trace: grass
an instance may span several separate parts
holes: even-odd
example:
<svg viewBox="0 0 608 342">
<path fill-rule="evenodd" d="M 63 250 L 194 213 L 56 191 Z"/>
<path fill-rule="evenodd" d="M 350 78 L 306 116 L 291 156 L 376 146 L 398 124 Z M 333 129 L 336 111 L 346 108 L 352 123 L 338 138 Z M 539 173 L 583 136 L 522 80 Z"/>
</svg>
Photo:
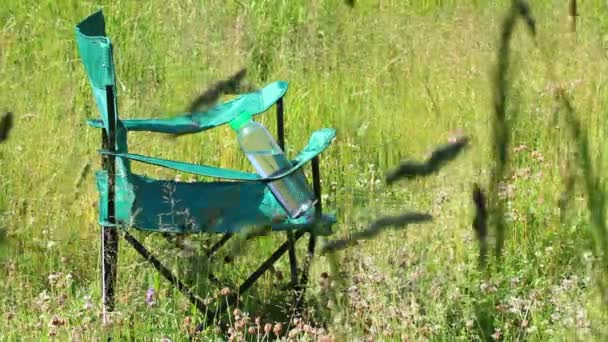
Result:
<svg viewBox="0 0 608 342">
<path fill-rule="evenodd" d="M 601 243 L 605 218 L 587 212 L 601 213 L 606 137 L 608 21 L 601 16 L 607 9 L 598 2 L 578 2 L 577 33 L 571 33 L 567 3 L 536 1 L 531 6 L 536 22 L 536 40 L 519 24 L 512 32 L 505 120 L 509 127 L 508 163 L 493 192 L 504 204 L 505 237 L 497 272 L 479 271 L 479 247 L 472 225 L 475 207 L 470 195 L 475 183 L 488 184 L 494 167 L 494 75 L 502 21 L 510 6 L 477 1 L 356 2 L 352 9 L 341 1 L 264 1 L 146 2 L 10 2 L 0 8 L 0 111 L 15 113 L 11 137 L 0 146 L 0 228 L 2 232 L 0 299 L 0 340 L 97 340 L 106 336 L 136 340 L 185 339 L 186 332 L 199 318 L 186 301 L 121 242 L 116 317 L 111 325 L 101 325 L 96 190 L 87 165 L 98 168 L 99 132 L 85 126 L 84 119 L 98 116 L 75 46 L 73 24 L 103 6 L 114 45 L 119 82 L 119 109 L 122 118 L 166 116 L 184 111 L 207 86 L 247 67 L 247 80 L 258 86 L 279 78 L 291 82 L 286 101 L 287 152 L 293 156 L 316 128 L 335 127 L 340 137 L 321 159 L 326 208 L 337 213 L 339 221 L 332 238 L 347 239 L 382 215 L 394 215 L 407 211 L 432 213 L 433 222 L 384 233 L 339 253 L 315 258 L 308 295 L 311 323 L 336 339 L 417 340 L 573 340 L 606 339 L 608 321 L 595 280 L 605 276 Z M 227 126 L 206 133 L 175 139 L 144 133 L 129 136 L 130 149 L 136 153 L 249 170 Z M 469 150 L 433 177 L 386 184 L 384 175 L 405 159 L 422 159 L 426 151 L 460 131 L 470 137 Z M 288 299 L 275 272 L 265 275 L 241 309 L 273 325 Z M 171 245 L 149 235 L 143 240 L 182 274 L 193 275 L 207 267 L 194 256 L 180 257 Z M 248 251 L 269 250 L 277 241 L 269 236 L 241 248 L 240 266 L 215 270 L 224 277 L 239 280 L 260 256 Z M 570 127 L 563 113 L 574 113 L 585 138 L 568 137 Z M 177 177 L 169 171 L 135 165 L 135 170 L 156 177 Z M 556 89 L 567 95 L 570 111 L 554 99 Z M 155 288 L 155 306 L 146 305 L 146 291 Z M 567 211 L 558 209 L 562 193 L 569 193 Z M 569 174 L 582 181 L 567 192 Z M 274 128 L 274 115 L 265 115 L 261 123 Z M 288 264 L 283 260 L 276 268 L 287 274 Z M 576 165 L 588 165 L 581 174 Z M 215 335 L 211 327 L 205 337 Z"/>
</svg>

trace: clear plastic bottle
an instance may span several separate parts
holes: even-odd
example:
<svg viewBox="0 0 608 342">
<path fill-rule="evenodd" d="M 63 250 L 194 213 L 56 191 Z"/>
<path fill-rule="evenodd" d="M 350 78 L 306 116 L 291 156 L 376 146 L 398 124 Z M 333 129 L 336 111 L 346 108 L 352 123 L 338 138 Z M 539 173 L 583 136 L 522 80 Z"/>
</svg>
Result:
<svg viewBox="0 0 608 342">
<path fill-rule="evenodd" d="M 276 175 L 292 167 L 292 165 L 285 156 L 282 150 L 277 144 L 264 126 L 252 120 L 252 116 L 244 112 L 230 122 L 230 126 L 237 134 L 237 139 L 241 148 L 260 176 L 265 178 Z M 287 212 L 291 218 L 297 218 L 313 206 L 317 202 L 311 190 L 302 171 L 298 170 L 288 176 L 267 184 L 269 188 Z"/>
</svg>

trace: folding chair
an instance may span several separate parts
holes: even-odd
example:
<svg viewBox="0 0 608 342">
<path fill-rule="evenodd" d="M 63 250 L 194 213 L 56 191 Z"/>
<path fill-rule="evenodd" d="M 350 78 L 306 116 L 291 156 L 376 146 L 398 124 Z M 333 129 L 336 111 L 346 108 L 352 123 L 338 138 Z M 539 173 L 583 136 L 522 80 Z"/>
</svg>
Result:
<svg viewBox="0 0 608 342">
<path fill-rule="evenodd" d="M 307 146 L 295 157 L 292 168 L 273 177 L 261 178 L 258 174 L 145 156 L 127 152 L 127 132 L 146 131 L 169 134 L 187 134 L 200 132 L 226 124 L 245 110 L 257 116 L 276 104 L 279 146 L 284 147 L 283 97 L 288 89 L 285 81 L 274 82 L 255 92 L 244 94 L 232 100 L 218 105 L 205 112 L 190 113 L 166 119 L 140 119 L 120 120 L 118 115 L 115 74 L 111 41 L 106 35 L 103 11 L 98 11 L 76 25 L 76 41 L 102 119 L 87 120 L 90 126 L 102 129 L 102 169 L 95 173 L 99 197 L 99 222 L 101 226 L 102 288 L 104 315 L 114 309 L 114 295 L 117 272 L 118 236 L 122 234 L 127 242 L 177 288 L 204 314 L 207 310 L 202 300 L 155 257 L 129 232 L 132 228 L 145 231 L 178 234 L 224 234 L 206 253 L 210 258 L 235 234 L 241 232 L 247 227 L 265 227 L 270 231 L 285 231 L 288 239 L 245 280 L 227 302 L 232 303 L 284 254 L 288 251 L 292 285 L 301 300 L 307 282 L 310 259 L 314 253 L 316 236 L 330 232 L 336 218 L 322 213 L 319 162 L 318 155 L 328 147 L 335 136 L 334 129 L 322 129 L 313 133 Z M 311 160 L 314 193 L 318 201 L 315 207 L 296 219 L 291 219 L 265 184 L 299 171 Z M 132 173 L 130 165 L 131 160 L 193 174 L 224 179 L 223 181 L 189 183 L 170 180 L 158 180 Z M 309 232 L 308 250 L 299 279 L 295 249 L 296 241 Z M 162 200 L 168 188 L 173 201 Z"/>
</svg>

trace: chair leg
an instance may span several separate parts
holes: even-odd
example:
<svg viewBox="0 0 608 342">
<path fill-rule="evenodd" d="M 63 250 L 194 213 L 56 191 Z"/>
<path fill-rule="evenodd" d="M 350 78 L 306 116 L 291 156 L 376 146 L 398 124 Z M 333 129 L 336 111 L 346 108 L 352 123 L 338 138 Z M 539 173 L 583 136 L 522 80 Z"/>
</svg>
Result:
<svg viewBox="0 0 608 342">
<path fill-rule="evenodd" d="M 192 304 L 198 309 L 201 314 L 206 315 L 207 313 L 207 308 L 201 299 L 197 297 L 193 291 L 189 287 L 184 284 L 165 266 L 155 257 L 134 237 L 126 231 L 124 233 L 124 237 L 127 242 L 147 261 L 162 275 L 185 296 L 189 299 Z"/>
<path fill-rule="evenodd" d="M 310 232 L 307 254 L 304 262 L 302 274 L 298 290 L 296 292 L 296 298 L 294 307 L 296 315 L 300 313 L 300 309 L 302 304 L 309 277 L 309 271 L 312 261 L 316 244 L 316 236 L 315 231 L 316 227 L 314 227 Z M 315 206 L 316 220 L 319 223 L 322 218 L 322 201 L 321 190 L 320 175 L 319 156 L 312 158 L 313 188 L 317 202 Z"/>
<path fill-rule="evenodd" d="M 239 288 L 238 293 L 242 293 L 246 291 L 251 285 L 257 281 L 257 279 L 273 265 L 288 249 L 292 242 L 294 243 L 304 234 L 303 231 L 297 231 L 295 235 L 293 241 L 287 241 L 278 248 L 275 251 L 269 258 L 260 265 L 258 269 L 251 274 L 241 285 Z"/>
<path fill-rule="evenodd" d="M 288 251 L 290 267 L 290 273 L 291 277 L 290 282 L 291 287 L 295 289 L 298 286 L 297 261 L 295 244 L 295 240 L 292 231 L 287 231 L 287 235 L 289 243 L 289 247 Z"/>
<path fill-rule="evenodd" d="M 307 285 L 309 278 L 309 272 L 312 261 L 314 256 L 314 252 L 316 245 L 316 236 L 314 232 L 310 232 L 309 240 L 308 245 L 307 254 L 304 261 L 301 278 L 295 292 L 294 309 L 296 315 L 300 315 L 303 302 Z"/>
<path fill-rule="evenodd" d="M 231 233 L 225 233 L 219 241 L 214 244 L 207 253 L 207 257 L 210 258 L 233 236 L 233 234 Z"/>
<path fill-rule="evenodd" d="M 102 264 L 102 299 L 103 303 L 102 318 L 104 323 L 108 322 L 108 317 L 107 313 L 113 311 L 115 302 L 114 293 L 117 272 L 118 238 L 117 228 L 112 225 L 115 223 L 115 191 L 116 173 L 115 175 L 116 160 L 114 156 L 104 156 L 102 159 L 102 167 L 107 173 L 108 177 L 107 184 L 108 188 L 107 201 L 107 219 L 110 224 L 109 226 L 102 226 L 101 248 Z M 107 133 L 105 129 L 102 130 L 102 146 L 112 151 L 116 151 L 116 128 L 117 114 L 115 110 L 114 94 L 112 85 L 106 85 L 106 96 L 107 112 L 109 116 Z"/>
<path fill-rule="evenodd" d="M 116 280 L 117 268 L 118 244 L 118 237 L 117 230 L 113 227 L 102 226 L 101 246 L 102 266 L 102 291 L 103 313 L 103 319 L 104 323 L 108 321 L 108 313 L 114 311 L 115 299 L 114 292 Z"/>
<path fill-rule="evenodd" d="M 277 260 L 288 251 L 290 245 L 294 244 L 306 233 L 302 230 L 298 230 L 293 236 L 293 240 L 285 242 L 275 250 L 276 251 L 257 268 L 239 287 L 237 291 L 232 293 L 225 301 L 219 301 L 217 311 L 220 312 L 237 301 L 240 294 L 242 294 L 250 288 Z M 197 333 L 201 331 L 205 328 L 205 323 L 200 323 L 196 329 Z M 210 324 L 213 317 L 207 316 L 206 323 Z"/>
<path fill-rule="evenodd" d="M 214 244 L 206 254 L 207 255 L 207 259 L 209 262 L 214 255 L 221 247 L 227 243 L 227 241 L 234 235 L 231 233 L 225 233 L 219 241 Z M 216 276 L 215 276 L 213 272 L 209 271 L 208 274 L 208 278 L 211 282 L 217 286 L 222 286 L 222 281 Z"/>
</svg>

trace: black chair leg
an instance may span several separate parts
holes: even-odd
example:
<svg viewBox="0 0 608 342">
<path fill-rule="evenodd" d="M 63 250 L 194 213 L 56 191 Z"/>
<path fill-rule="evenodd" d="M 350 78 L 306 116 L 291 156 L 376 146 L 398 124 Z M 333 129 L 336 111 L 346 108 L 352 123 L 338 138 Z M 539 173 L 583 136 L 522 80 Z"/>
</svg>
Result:
<svg viewBox="0 0 608 342">
<path fill-rule="evenodd" d="M 237 302 L 239 295 L 244 293 L 268 270 L 273 266 L 276 261 L 288 251 L 290 245 L 294 244 L 306 233 L 301 230 L 293 234 L 291 239 L 285 242 L 276 249 L 271 256 L 267 259 L 241 284 L 236 292 L 231 293 L 226 300 L 219 301 L 218 305 L 217 312 L 221 312 L 227 307 Z M 196 332 L 204 331 L 205 323 L 211 324 L 213 317 L 207 316 L 206 322 L 199 324 L 196 329 Z"/>
<path fill-rule="evenodd" d="M 296 255 L 295 240 L 292 231 L 287 231 L 287 235 L 288 239 L 290 245 L 288 251 L 290 267 L 290 275 L 291 277 L 290 282 L 290 286 L 295 289 L 298 284 L 297 256 Z"/>
<path fill-rule="evenodd" d="M 189 287 L 184 284 L 165 266 L 154 256 L 149 252 L 145 246 L 134 237 L 126 231 L 122 232 L 126 241 L 147 261 L 162 275 L 185 296 L 189 299 L 192 304 L 198 309 L 201 314 L 206 315 L 207 313 L 207 307 L 203 302 Z"/>
<path fill-rule="evenodd" d="M 116 281 L 118 248 L 118 237 L 117 230 L 113 227 L 107 227 L 105 225 L 102 229 L 101 245 L 102 267 L 102 291 L 103 313 L 103 318 L 104 324 L 108 319 L 108 314 L 114 310 L 115 302 L 114 290 Z"/>
<path fill-rule="evenodd" d="M 317 237 L 315 232 L 318 227 L 313 227 L 310 232 L 309 240 L 306 258 L 305 257 L 301 279 L 296 290 L 296 296 L 294 306 L 295 314 L 300 315 L 308 280 L 310 267 L 314 256 L 314 252 L 316 245 L 316 239 Z M 320 223 L 322 219 L 322 197 L 321 192 L 319 156 L 312 158 L 313 188 L 317 202 L 315 206 L 316 222 Z"/>
<path fill-rule="evenodd" d="M 115 156 L 104 156 L 102 159 L 102 167 L 107 173 L 108 177 L 107 214 L 107 219 L 110 225 L 106 226 L 102 226 L 101 247 L 102 267 L 102 294 L 103 312 L 102 317 L 105 324 L 108 320 L 108 313 L 113 311 L 115 302 L 114 293 L 115 282 L 116 284 L 118 245 L 118 233 L 115 225 L 115 177 Z M 109 115 L 108 126 L 108 131 L 102 129 L 102 147 L 114 152 L 116 149 L 116 123 L 117 117 L 114 105 L 114 95 L 112 86 L 108 85 L 106 88 L 106 102 L 108 106 L 107 110 Z"/>
<path fill-rule="evenodd" d="M 316 244 L 316 235 L 311 231 L 309 239 L 307 253 L 304 261 L 301 278 L 295 292 L 294 309 L 294 314 L 297 316 L 301 315 L 301 310 L 305 295 L 306 287 L 308 286 L 309 274 L 310 269 L 314 255 Z"/>
</svg>

